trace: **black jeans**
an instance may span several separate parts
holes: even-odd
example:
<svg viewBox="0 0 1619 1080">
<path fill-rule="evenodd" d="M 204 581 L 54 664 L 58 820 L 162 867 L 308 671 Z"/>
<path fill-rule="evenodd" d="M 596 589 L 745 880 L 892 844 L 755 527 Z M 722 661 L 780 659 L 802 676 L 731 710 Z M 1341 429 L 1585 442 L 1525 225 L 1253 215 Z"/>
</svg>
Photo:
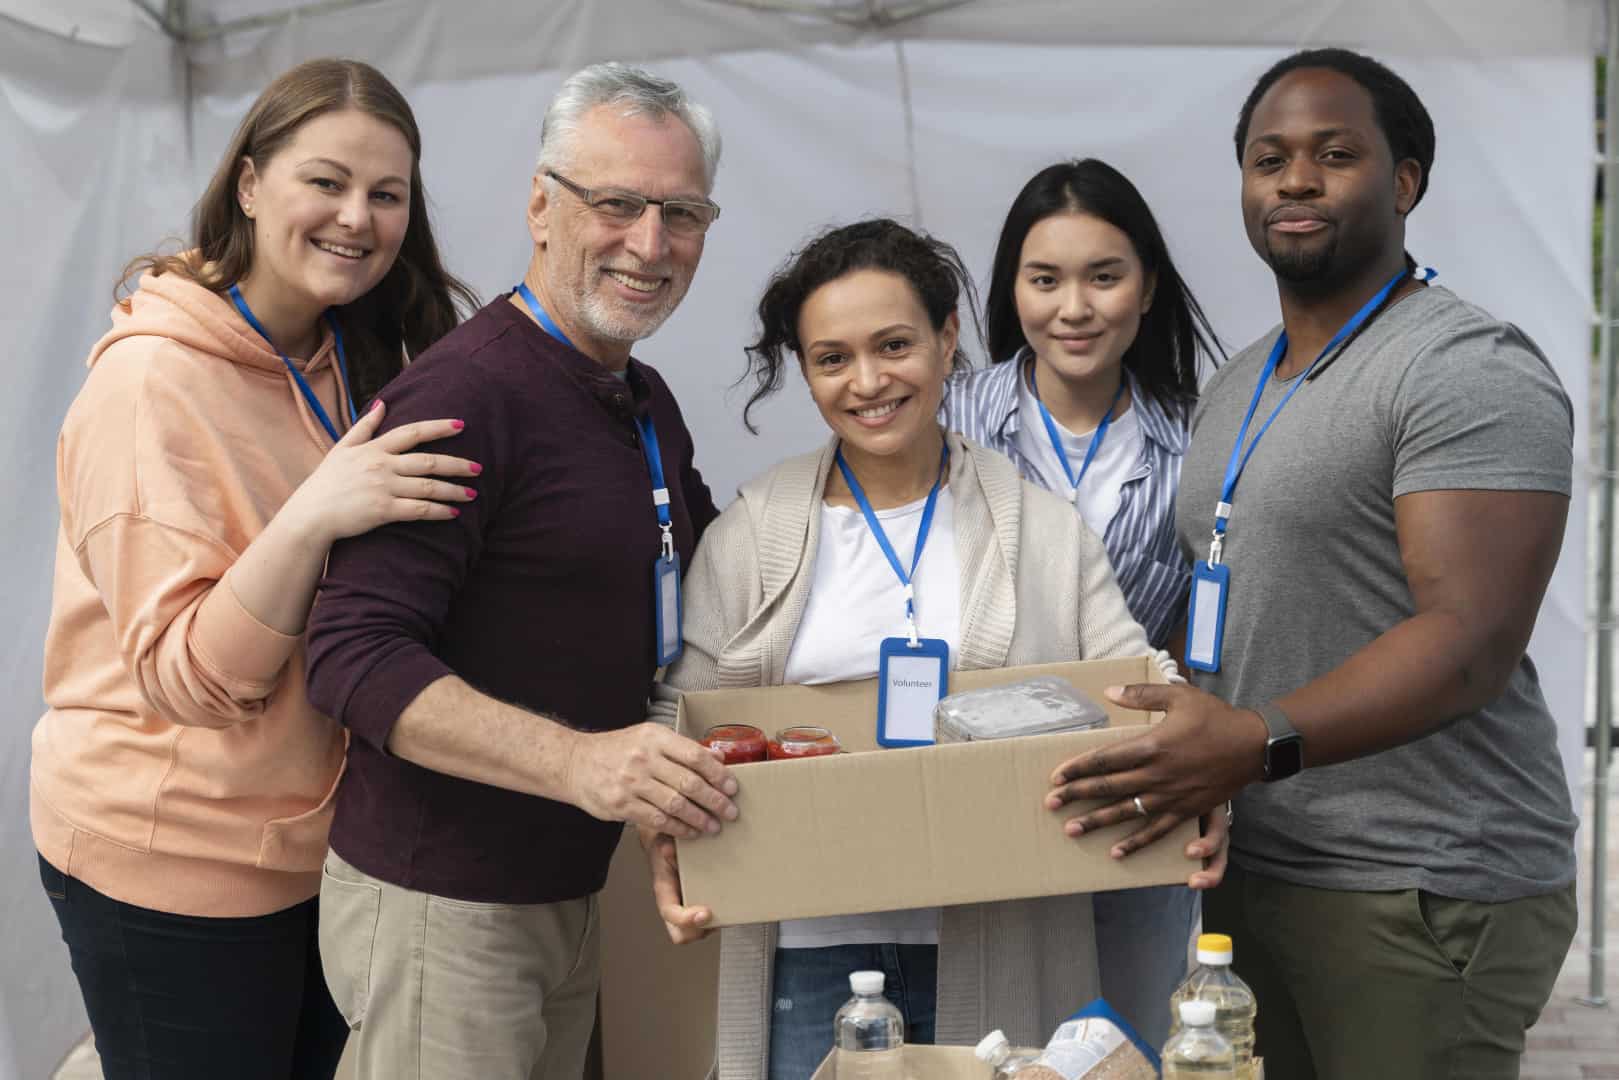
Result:
<svg viewBox="0 0 1619 1080">
<path fill-rule="evenodd" d="M 39 858 L 42 883 L 54 906 L 86 1006 L 106 1080 L 331 1080 L 349 1032 L 327 991 L 317 949 L 317 900 L 261 917 L 211 918 L 177 915 L 136 907 L 104 896 Z"/>
</svg>

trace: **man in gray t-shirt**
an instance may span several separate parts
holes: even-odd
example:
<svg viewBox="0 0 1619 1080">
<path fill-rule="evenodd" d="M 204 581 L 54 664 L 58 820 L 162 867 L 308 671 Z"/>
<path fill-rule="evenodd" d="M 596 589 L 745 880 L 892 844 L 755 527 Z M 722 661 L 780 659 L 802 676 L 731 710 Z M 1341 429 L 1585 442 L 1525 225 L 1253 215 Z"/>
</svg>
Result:
<svg viewBox="0 0 1619 1080">
<path fill-rule="evenodd" d="M 1134 816 L 1146 821 L 1117 851 L 1137 850 L 1186 818 L 1235 797 L 1230 859 L 1222 885 L 1205 898 L 1204 927 L 1235 938 L 1235 967 L 1258 995 L 1258 1047 L 1270 1075 L 1302 1080 L 1516 1077 L 1525 1034 L 1548 996 L 1575 928 L 1573 815 L 1550 716 L 1525 648 L 1559 549 L 1570 491 L 1573 418 L 1568 400 L 1544 356 L 1521 331 L 1421 279 L 1404 251 L 1404 219 L 1425 191 L 1434 145 L 1432 123 L 1410 87 L 1376 61 L 1341 50 L 1314 50 L 1280 61 L 1254 87 L 1237 126 L 1245 224 L 1254 247 L 1276 273 L 1284 325 L 1232 358 L 1204 387 L 1176 501 L 1178 540 L 1196 567 L 1186 652 L 1195 687 L 1125 687 L 1114 699 L 1167 714 L 1154 734 L 1072 760 L 1057 771 L 1059 799 L 1105 799 L 1069 826 L 1072 835 Z"/>
</svg>

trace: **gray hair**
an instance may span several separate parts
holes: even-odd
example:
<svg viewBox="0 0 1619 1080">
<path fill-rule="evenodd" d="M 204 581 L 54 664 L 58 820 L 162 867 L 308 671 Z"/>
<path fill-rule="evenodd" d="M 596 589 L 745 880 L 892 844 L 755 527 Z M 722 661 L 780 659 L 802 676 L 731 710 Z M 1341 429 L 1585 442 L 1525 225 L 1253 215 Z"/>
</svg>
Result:
<svg viewBox="0 0 1619 1080">
<path fill-rule="evenodd" d="M 542 122 L 538 169 L 564 165 L 583 116 L 598 105 L 623 106 L 621 114 L 626 117 L 646 116 L 658 121 L 672 113 L 692 131 L 701 148 L 706 182 L 712 187 L 721 153 L 721 137 L 710 110 L 690 100 L 681 86 L 636 67 L 614 62 L 603 62 L 584 68 L 565 80 L 550 104 Z"/>
</svg>

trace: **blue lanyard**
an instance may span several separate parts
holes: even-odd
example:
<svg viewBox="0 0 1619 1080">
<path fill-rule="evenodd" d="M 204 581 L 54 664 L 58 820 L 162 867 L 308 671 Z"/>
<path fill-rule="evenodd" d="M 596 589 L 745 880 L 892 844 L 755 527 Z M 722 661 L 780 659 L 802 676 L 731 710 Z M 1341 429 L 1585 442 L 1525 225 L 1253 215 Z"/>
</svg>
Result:
<svg viewBox="0 0 1619 1080">
<path fill-rule="evenodd" d="M 1266 387 L 1287 350 L 1288 340 L 1285 330 L 1280 334 L 1261 373 L 1229 459 L 1217 507 L 1209 560 L 1211 566 L 1219 563 L 1223 540 L 1232 511 L 1232 498 L 1239 479 L 1259 442 L 1280 413 L 1318 365 L 1343 341 L 1358 330 L 1384 302 L 1409 271 L 1402 269 L 1375 294 L 1343 325 L 1306 369 L 1292 380 L 1292 384 L 1244 449 L 1250 425 Z M 1436 275 L 1429 269 L 1422 278 L 1427 281 Z"/>
<path fill-rule="evenodd" d="M 835 460 L 869 528 L 886 558 L 903 585 L 911 647 L 917 647 L 920 643 L 915 621 L 913 577 L 925 547 L 945 473 L 948 451 L 947 446 L 941 448 L 939 474 L 927 498 L 917 536 L 909 574 L 905 569 L 894 550 L 860 485 L 844 459 L 840 449 L 835 452 Z"/>
<path fill-rule="evenodd" d="M 649 414 L 635 417 L 635 423 L 641 435 L 641 444 L 652 481 L 654 506 L 662 536 L 662 558 L 669 561 L 674 555 L 669 491 L 666 486 L 660 450 L 653 422 Z M 543 308 L 525 282 L 520 282 L 515 289 L 542 328 L 553 338 L 571 348 L 576 348 Z"/>
<path fill-rule="evenodd" d="M 1088 471 L 1104 440 L 1127 383 L 1122 372 L 1119 386 L 1104 417 L 1093 434 L 1077 477 L 1074 473 L 1054 419 L 1040 398 L 1037 383 L 1031 366 L 1030 385 L 1053 448 L 1071 486 L 1077 489 Z"/>
<path fill-rule="evenodd" d="M 236 284 L 232 284 L 228 290 L 235 307 L 248 323 L 276 351 L 291 374 L 307 404 L 335 443 L 341 436 L 306 379 L 285 353 L 281 353 L 249 307 Z M 323 315 L 333 334 L 341 383 L 340 394 L 347 403 L 350 427 L 358 420 L 349 390 L 345 351 L 341 333 L 335 321 L 328 312 Z"/>
</svg>

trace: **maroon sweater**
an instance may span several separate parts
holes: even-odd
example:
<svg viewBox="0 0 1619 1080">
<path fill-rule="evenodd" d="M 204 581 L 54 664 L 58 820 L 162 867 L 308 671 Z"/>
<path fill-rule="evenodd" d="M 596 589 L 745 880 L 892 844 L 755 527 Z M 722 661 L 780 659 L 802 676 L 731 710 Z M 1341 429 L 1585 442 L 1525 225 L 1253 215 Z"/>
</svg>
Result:
<svg viewBox="0 0 1619 1080">
<path fill-rule="evenodd" d="M 541 903 L 581 897 L 601 888 L 621 828 L 563 803 L 440 774 L 391 755 L 385 746 L 398 715 L 431 683 L 452 672 L 485 694 L 592 732 L 640 723 L 655 670 L 652 570 L 661 545 L 648 470 L 633 417 L 649 409 L 657 431 L 681 565 L 689 565 L 698 537 L 718 512 L 693 462 L 692 440 L 670 391 L 654 370 L 631 360 L 627 383 L 551 337 L 504 298 L 489 305 L 422 355 L 380 394 L 388 406 L 384 429 L 428 418 L 461 418 L 467 426 L 457 437 L 426 447 L 480 462 L 476 497 L 454 521 L 388 525 L 334 546 L 308 629 L 309 698 L 352 732 L 347 768 L 337 792 L 331 847 L 351 864 L 382 880 L 444 897 L 496 903 Z"/>
</svg>

